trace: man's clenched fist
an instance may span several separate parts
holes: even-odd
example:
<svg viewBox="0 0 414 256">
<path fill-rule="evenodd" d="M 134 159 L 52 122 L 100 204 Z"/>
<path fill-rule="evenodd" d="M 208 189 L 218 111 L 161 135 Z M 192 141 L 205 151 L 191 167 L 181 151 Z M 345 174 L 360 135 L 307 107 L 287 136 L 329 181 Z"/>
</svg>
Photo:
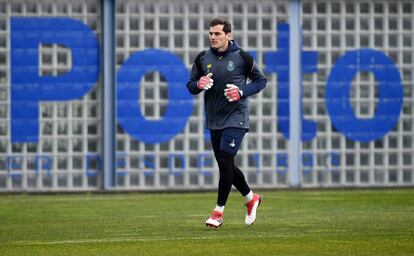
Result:
<svg viewBox="0 0 414 256">
<path fill-rule="evenodd" d="M 236 85 L 232 84 L 226 84 L 227 89 L 224 90 L 224 94 L 225 96 L 228 100 L 230 102 L 238 101 L 242 97 L 243 93 Z"/>
<path fill-rule="evenodd" d="M 211 78 L 213 74 L 211 73 L 210 73 L 206 75 L 208 76 L 202 76 L 199 80 L 197 84 L 197 87 L 202 90 L 207 90 L 211 88 L 213 86 L 214 80 L 212 79 Z"/>
</svg>

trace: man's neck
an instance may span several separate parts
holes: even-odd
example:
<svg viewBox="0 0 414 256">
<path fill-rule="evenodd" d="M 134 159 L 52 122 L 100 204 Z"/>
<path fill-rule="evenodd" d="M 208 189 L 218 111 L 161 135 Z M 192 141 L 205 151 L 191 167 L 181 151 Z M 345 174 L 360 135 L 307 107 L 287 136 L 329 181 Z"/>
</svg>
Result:
<svg viewBox="0 0 414 256">
<path fill-rule="evenodd" d="M 218 52 L 223 52 L 227 51 L 227 50 L 229 46 L 229 42 L 226 46 L 220 49 L 217 49 Z"/>
<path fill-rule="evenodd" d="M 225 47 L 218 49 L 214 49 L 219 53 L 223 53 L 227 51 L 230 45 L 230 41 L 228 41 L 228 43 Z"/>
</svg>

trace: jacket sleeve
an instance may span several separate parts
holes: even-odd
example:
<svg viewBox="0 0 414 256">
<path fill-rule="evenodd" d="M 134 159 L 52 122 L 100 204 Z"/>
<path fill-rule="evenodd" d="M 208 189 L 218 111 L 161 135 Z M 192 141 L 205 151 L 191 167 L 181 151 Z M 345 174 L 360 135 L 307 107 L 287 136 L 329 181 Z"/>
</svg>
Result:
<svg viewBox="0 0 414 256">
<path fill-rule="evenodd" d="M 186 86 L 190 93 L 194 95 L 199 94 L 202 90 L 197 87 L 197 84 L 200 78 L 203 74 L 201 68 L 202 70 L 201 62 L 201 58 L 205 53 L 205 51 L 201 51 L 197 56 L 194 62 L 192 67 L 190 76 L 189 81 L 188 81 Z"/>
<path fill-rule="evenodd" d="M 195 95 L 200 93 L 202 90 L 197 87 L 197 85 L 198 81 L 201 76 L 198 71 L 195 64 L 193 64 L 191 71 L 190 77 L 188 82 L 187 83 L 187 88 L 191 94 Z"/>
<path fill-rule="evenodd" d="M 266 84 L 267 84 L 267 80 L 265 76 L 259 68 L 255 62 L 252 56 L 246 52 L 242 51 L 241 55 L 245 61 L 246 65 L 246 70 L 245 72 L 247 77 L 251 79 L 251 82 L 247 84 L 239 86 L 239 89 L 243 91 L 243 95 L 242 98 L 246 98 L 249 96 L 256 94 L 265 88 Z"/>
</svg>

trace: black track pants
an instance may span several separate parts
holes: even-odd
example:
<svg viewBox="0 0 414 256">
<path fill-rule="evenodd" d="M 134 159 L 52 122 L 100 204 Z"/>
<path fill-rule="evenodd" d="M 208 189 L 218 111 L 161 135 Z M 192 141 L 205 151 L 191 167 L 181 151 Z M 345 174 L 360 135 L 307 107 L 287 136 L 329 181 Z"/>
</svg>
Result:
<svg viewBox="0 0 414 256">
<path fill-rule="evenodd" d="M 250 191 L 250 189 L 241 170 L 235 165 L 234 160 L 238 149 L 246 131 L 245 129 L 232 128 L 228 128 L 223 130 L 211 130 L 211 140 L 216 160 L 218 164 L 220 176 L 218 187 L 218 192 L 217 205 L 224 206 L 228 198 L 232 186 L 233 184 L 243 196 L 247 195 Z"/>
</svg>

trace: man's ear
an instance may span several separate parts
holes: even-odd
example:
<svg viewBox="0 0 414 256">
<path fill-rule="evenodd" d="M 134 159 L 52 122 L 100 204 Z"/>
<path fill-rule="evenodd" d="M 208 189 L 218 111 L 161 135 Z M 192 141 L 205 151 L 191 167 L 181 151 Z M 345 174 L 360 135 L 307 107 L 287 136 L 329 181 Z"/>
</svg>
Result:
<svg viewBox="0 0 414 256">
<path fill-rule="evenodd" d="M 230 32 L 226 34 L 227 39 L 230 40 L 232 39 L 232 32 Z"/>
</svg>

